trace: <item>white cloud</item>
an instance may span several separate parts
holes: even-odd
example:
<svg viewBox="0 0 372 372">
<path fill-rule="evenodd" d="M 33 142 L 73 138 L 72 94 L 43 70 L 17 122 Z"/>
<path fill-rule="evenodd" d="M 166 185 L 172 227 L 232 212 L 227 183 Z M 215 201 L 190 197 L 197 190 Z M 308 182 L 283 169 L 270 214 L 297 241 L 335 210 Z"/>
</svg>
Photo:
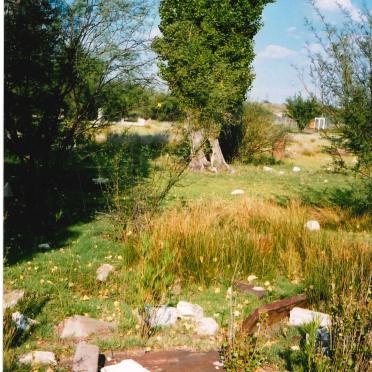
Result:
<svg viewBox="0 0 372 372">
<path fill-rule="evenodd" d="M 292 26 L 287 29 L 288 36 L 289 36 L 295 39 L 299 39 L 300 38 L 299 34 L 299 30 L 294 26 Z"/>
<path fill-rule="evenodd" d="M 316 54 L 324 52 L 324 49 L 322 45 L 318 43 L 312 43 L 308 44 L 300 51 L 304 54 L 308 54 L 309 52 L 312 54 Z"/>
<path fill-rule="evenodd" d="M 350 13 L 351 16 L 354 21 L 360 21 L 364 20 L 358 8 L 352 4 L 351 0 L 315 0 L 315 4 L 320 10 L 333 12 L 337 11 L 341 8 L 340 7 Z"/>
<path fill-rule="evenodd" d="M 294 57 L 297 55 L 297 52 L 293 50 L 283 47 L 279 45 L 269 44 L 271 45 L 266 46 L 264 50 L 260 52 L 258 52 L 257 56 L 258 58 L 269 59 L 284 59 Z"/>
</svg>

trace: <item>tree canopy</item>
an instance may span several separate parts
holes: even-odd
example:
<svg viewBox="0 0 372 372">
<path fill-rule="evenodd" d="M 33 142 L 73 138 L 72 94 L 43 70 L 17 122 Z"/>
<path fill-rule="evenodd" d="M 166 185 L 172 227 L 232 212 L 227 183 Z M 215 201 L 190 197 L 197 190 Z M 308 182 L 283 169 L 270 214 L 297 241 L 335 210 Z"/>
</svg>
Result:
<svg viewBox="0 0 372 372">
<path fill-rule="evenodd" d="M 287 98 L 286 103 L 286 114 L 297 123 L 298 127 L 301 131 L 304 130 L 311 120 L 321 113 L 320 105 L 319 104 L 314 96 L 307 98 L 303 98 L 300 93 L 292 97 Z"/>
<path fill-rule="evenodd" d="M 179 100 L 186 112 L 193 117 L 196 125 L 205 127 L 228 122 L 244 100 L 246 93 L 252 82 L 254 75 L 251 64 L 254 57 L 254 44 L 253 39 L 261 26 L 261 17 L 264 6 L 273 1 L 269 0 L 242 0 L 238 1 L 226 0 L 217 1 L 203 0 L 180 1 L 176 0 L 162 0 L 160 6 L 160 28 L 162 36 L 155 39 L 153 47 L 160 59 L 159 65 L 161 77 L 167 81 L 172 92 Z"/>
</svg>

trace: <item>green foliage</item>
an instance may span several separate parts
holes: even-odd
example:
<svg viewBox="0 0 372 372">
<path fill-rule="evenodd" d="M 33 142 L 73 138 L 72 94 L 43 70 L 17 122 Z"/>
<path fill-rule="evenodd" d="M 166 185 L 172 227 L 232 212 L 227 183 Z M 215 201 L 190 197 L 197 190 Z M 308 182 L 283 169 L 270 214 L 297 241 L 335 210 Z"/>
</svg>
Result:
<svg viewBox="0 0 372 372">
<path fill-rule="evenodd" d="M 98 106 L 97 101 L 105 86 L 113 81 L 133 77 L 144 63 L 143 58 L 139 63 L 139 53 L 143 46 L 140 29 L 144 24 L 143 20 L 146 14 L 145 3 L 141 1 L 120 2 L 114 1 L 77 0 L 72 2 L 39 0 L 35 1 L 28 0 L 19 2 L 8 0 L 5 4 L 5 41 L 4 98 L 5 104 L 4 120 L 5 155 L 12 163 L 10 167 L 6 166 L 5 179 L 13 189 L 15 197 L 7 203 L 5 229 L 8 238 L 14 240 L 12 228 L 23 230 L 18 234 L 34 238 L 52 231 L 63 215 L 71 213 L 66 207 L 65 195 L 80 187 L 80 200 L 83 193 L 79 176 L 70 177 L 75 170 L 77 155 L 79 147 L 86 142 L 90 132 L 107 123 L 95 121 Z M 67 178 L 74 178 L 73 183 L 65 187 Z M 85 209 L 84 200 L 79 207 Z M 139 37 L 133 40 L 134 32 Z M 9 173 L 9 168 L 17 169 Z"/>
<path fill-rule="evenodd" d="M 243 133 L 241 143 L 239 147 L 239 159 L 245 162 L 251 162 L 258 159 L 267 153 L 270 157 L 276 143 L 281 140 L 285 141 L 286 134 L 288 133 L 288 129 L 281 125 L 277 125 L 273 124 L 273 114 L 257 103 L 246 103 L 244 109 L 242 120 L 242 131 Z"/>
<path fill-rule="evenodd" d="M 353 168 L 365 178 L 371 179 L 372 165 L 372 82 L 371 78 L 372 54 L 371 42 L 372 18 L 371 9 L 366 6 L 361 9 L 360 19 L 353 16 L 348 11 L 344 10 L 344 23 L 337 28 L 326 20 L 314 4 L 322 24 L 322 29 L 317 32 L 310 23 L 309 26 L 323 46 L 321 53 L 310 54 L 311 68 L 311 74 L 314 80 L 320 88 L 325 111 L 335 126 L 335 130 L 329 134 L 334 149 L 340 148 L 349 151 L 357 156 L 358 161 Z M 348 167 L 336 150 L 336 159 L 339 165 Z"/>
<path fill-rule="evenodd" d="M 288 362 L 294 370 L 319 372 L 324 371 L 368 371 L 371 353 L 371 332 L 370 334 L 371 315 L 369 309 L 371 299 L 367 283 L 364 283 L 362 289 L 357 294 L 352 286 L 341 292 L 334 291 L 330 302 L 325 306 L 327 311 L 331 314 L 332 324 L 330 329 L 322 332 L 328 332 L 329 338 L 326 345 L 322 344 L 319 328 L 319 322 L 315 321 L 307 324 L 300 328 L 300 332 L 302 336 L 299 351 L 288 353 Z"/>
<path fill-rule="evenodd" d="M 195 124 L 207 127 L 213 124 L 222 124 L 228 122 L 231 118 L 231 114 L 237 110 L 244 100 L 246 92 L 250 86 L 253 78 L 251 63 L 254 57 L 253 40 L 261 25 L 261 17 L 264 6 L 271 1 L 267 0 L 234 2 L 227 0 L 217 2 L 196 0 L 188 1 L 163 0 L 160 5 L 160 29 L 163 36 L 155 39 L 153 47 L 160 59 L 159 67 L 162 78 L 167 81 L 171 90 L 186 112 L 193 117 Z"/>
<path fill-rule="evenodd" d="M 224 364 L 224 369 L 229 372 L 241 371 L 242 372 L 249 372 L 254 371 L 264 363 L 265 359 L 264 355 L 262 352 L 262 347 L 259 343 L 259 339 L 256 335 L 250 336 L 244 336 L 240 335 L 231 342 L 225 340 L 221 349 L 221 359 Z"/>
<path fill-rule="evenodd" d="M 286 114 L 297 123 L 298 127 L 301 131 L 304 130 L 311 120 L 315 119 L 321 112 L 320 106 L 314 96 L 312 96 L 306 99 L 301 96 L 301 93 L 292 97 L 287 98 L 286 103 Z"/>
</svg>

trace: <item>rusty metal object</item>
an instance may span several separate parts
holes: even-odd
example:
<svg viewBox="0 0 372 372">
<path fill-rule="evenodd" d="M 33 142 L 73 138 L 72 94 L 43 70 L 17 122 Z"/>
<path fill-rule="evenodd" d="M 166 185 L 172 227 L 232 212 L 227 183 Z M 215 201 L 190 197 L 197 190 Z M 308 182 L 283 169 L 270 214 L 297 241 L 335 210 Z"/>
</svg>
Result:
<svg viewBox="0 0 372 372">
<path fill-rule="evenodd" d="M 264 290 L 254 290 L 255 286 L 244 281 L 236 281 L 233 283 L 236 288 L 242 292 L 252 294 L 261 299 L 262 298 L 266 296 L 266 291 Z"/>
<path fill-rule="evenodd" d="M 241 332 L 247 334 L 253 334 L 255 329 L 256 324 L 258 323 L 262 314 L 267 314 L 267 321 L 269 325 L 273 324 L 278 322 L 284 318 L 289 316 L 289 312 L 295 307 L 302 307 L 306 305 L 307 301 L 307 296 L 304 294 L 300 294 L 292 297 L 281 300 L 279 300 L 269 304 L 263 305 L 254 310 L 254 311 L 249 317 L 244 320 L 241 328 Z"/>
</svg>

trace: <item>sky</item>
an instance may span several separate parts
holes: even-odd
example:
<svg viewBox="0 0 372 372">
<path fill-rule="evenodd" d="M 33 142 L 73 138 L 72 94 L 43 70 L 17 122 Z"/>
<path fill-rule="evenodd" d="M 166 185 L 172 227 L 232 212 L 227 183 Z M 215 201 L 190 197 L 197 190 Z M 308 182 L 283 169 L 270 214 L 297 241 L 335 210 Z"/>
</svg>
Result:
<svg viewBox="0 0 372 372">
<path fill-rule="evenodd" d="M 314 11 L 307 0 L 277 0 L 276 2 L 267 6 L 263 15 L 263 27 L 255 37 L 255 47 L 256 57 L 253 64 L 256 76 L 252 88 L 248 94 L 249 99 L 259 101 L 267 100 L 274 103 L 284 103 L 286 98 L 300 92 L 306 95 L 305 84 L 307 89 L 317 89 L 308 83 L 304 83 L 298 72 L 303 70 L 306 74 L 309 65 L 308 48 L 315 52 L 319 51 L 320 45 L 316 43 L 312 34 L 305 25 L 305 18 L 311 19 L 315 26 L 319 25 L 318 20 Z M 343 18 L 337 3 L 349 11 L 353 19 L 359 21 L 361 20 L 359 11 L 364 3 L 368 8 L 372 7 L 372 0 L 316 0 L 317 6 L 330 22 L 339 25 Z"/>
</svg>

